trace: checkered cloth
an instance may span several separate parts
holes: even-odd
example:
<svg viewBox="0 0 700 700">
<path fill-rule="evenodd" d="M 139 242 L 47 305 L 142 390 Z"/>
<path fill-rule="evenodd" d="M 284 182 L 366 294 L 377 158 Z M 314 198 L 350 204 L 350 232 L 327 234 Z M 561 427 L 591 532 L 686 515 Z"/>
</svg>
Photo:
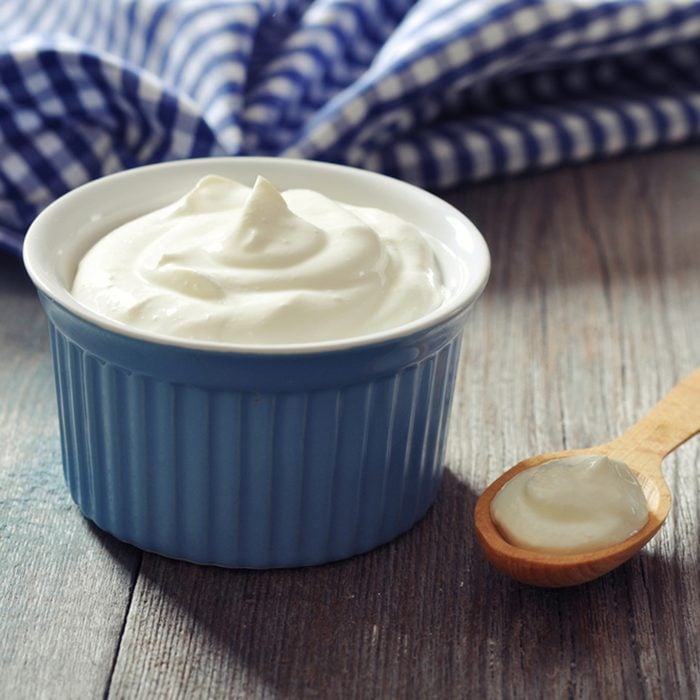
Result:
<svg viewBox="0 0 700 700">
<path fill-rule="evenodd" d="M 41 208 L 65 191 L 101 175 L 142 164 L 187 157 L 230 154 L 280 155 L 335 161 L 380 171 L 433 188 L 683 141 L 700 132 L 700 0 L 0 0 L 0 246 L 19 252 L 24 231 Z"/>
</svg>

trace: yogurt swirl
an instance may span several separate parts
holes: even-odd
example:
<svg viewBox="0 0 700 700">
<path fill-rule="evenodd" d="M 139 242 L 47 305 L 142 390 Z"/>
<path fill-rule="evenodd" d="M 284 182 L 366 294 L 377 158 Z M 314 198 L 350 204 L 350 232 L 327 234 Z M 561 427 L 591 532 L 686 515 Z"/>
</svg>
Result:
<svg viewBox="0 0 700 700">
<path fill-rule="evenodd" d="M 505 538 L 511 543 L 533 551 L 561 553 L 578 553 L 594 551 L 620 543 L 642 528 L 648 520 L 648 507 L 641 485 L 625 463 L 600 455 L 584 455 L 555 459 L 518 473 L 497 493 L 491 504 L 491 514 Z"/>
<path fill-rule="evenodd" d="M 222 177 L 209 175 L 177 202 L 125 224 L 102 238 L 81 260 L 71 291 L 78 301 L 98 313 L 132 327 L 168 336 L 240 344 L 291 344 L 336 340 L 369 334 L 403 325 L 430 312 L 440 304 L 444 295 L 438 263 L 426 238 L 413 226 L 387 211 L 342 204 L 310 190 L 288 190 L 282 194 L 260 176 L 251 188 Z"/>
</svg>

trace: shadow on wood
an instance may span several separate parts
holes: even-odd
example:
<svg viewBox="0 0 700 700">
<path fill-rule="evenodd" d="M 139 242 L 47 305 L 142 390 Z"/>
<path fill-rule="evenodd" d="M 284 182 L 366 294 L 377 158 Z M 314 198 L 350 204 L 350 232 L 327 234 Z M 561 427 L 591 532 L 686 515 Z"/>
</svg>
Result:
<svg viewBox="0 0 700 700">
<path fill-rule="evenodd" d="M 409 533 L 374 551 L 345 561 L 319 567 L 269 571 L 227 570 L 198 566 L 145 554 L 133 601 L 142 613 L 127 624 L 122 646 L 135 645 L 124 657 L 162 667 L 169 678 L 192 673 L 213 693 L 222 691 L 235 678 L 238 689 L 268 687 L 286 696 L 310 693 L 338 696 L 349 691 L 365 697 L 382 695 L 382 689 L 401 687 L 410 692 L 418 665 L 427 667 L 420 670 L 443 675 L 451 668 L 443 663 L 456 640 L 472 634 L 459 610 L 483 603 L 487 577 L 482 570 L 486 565 L 473 556 L 472 512 L 476 495 L 448 469 L 435 506 Z M 199 648 L 201 644 L 217 651 L 207 655 L 205 668 L 194 657 L 171 658 L 170 648 Z M 128 668 L 117 669 L 117 676 L 128 676 Z M 480 589 L 475 597 L 474 582 L 478 580 Z M 167 619 L 170 629 L 158 628 Z"/>
<path fill-rule="evenodd" d="M 598 673 L 612 651 L 627 662 L 637 654 L 635 644 L 647 616 L 648 592 L 674 585 L 676 601 L 693 595 L 692 573 L 674 569 L 673 559 L 645 553 L 599 581 L 572 589 L 546 590 L 519 585 L 491 568 L 476 547 L 471 518 L 477 495 L 448 469 L 437 501 L 424 520 L 403 537 L 368 554 L 321 567 L 271 571 L 243 571 L 201 567 L 144 553 L 131 607 L 139 613 L 128 617 L 109 694 L 117 695 L 160 693 L 166 696 L 184 687 L 200 689 L 202 696 L 262 696 L 264 688 L 275 696 L 370 697 L 450 697 L 459 688 L 468 696 L 486 688 L 497 698 L 502 692 L 525 697 L 537 677 L 548 677 L 548 686 L 563 694 L 584 677 L 603 694 L 608 681 Z M 643 688 L 639 677 L 630 673 L 620 677 L 619 693 Z M 675 670 L 652 666 L 644 670 L 660 684 Z M 668 638 L 688 633 L 674 627 L 658 632 Z M 578 658 L 575 667 L 569 663 L 572 653 Z M 663 608 L 663 595 L 654 600 Z"/>
</svg>

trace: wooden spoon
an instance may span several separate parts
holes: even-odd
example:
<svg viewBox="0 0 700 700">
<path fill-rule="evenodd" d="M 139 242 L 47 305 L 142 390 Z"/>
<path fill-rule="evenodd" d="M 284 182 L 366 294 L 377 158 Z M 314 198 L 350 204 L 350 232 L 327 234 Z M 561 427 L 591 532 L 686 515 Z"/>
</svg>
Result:
<svg viewBox="0 0 700 700">
<path fill-rule="evenodd" d="M 594 448 L 562 451 L 531 457 L 518 463 L 489 486 L 478 500 L 475 507 L 475 526 L 478 541 L 489 561 L 502 572 L 521 582 L 537 586 L 558 587 L 577 585 L 594 579 L 614 569 L 636 554 L 659 530 L 670 510 L 671 494 L 661 472 L 661 461 L 671 452 L 700 431 L 700 369 L 697 369 L 677 385 L 639 421 L 621 436 L 612 441 Z M 504 484 L 520 472 L 550 460 L 573 455 L 603 455 L 625 462 L 638 478 L 648 503 L 649 519 L 643 528 L 621 543 L 594 552 L 571 554 L 555 554 L 530 551 L 511 544 L 504 539 L 491 518 L 490 507 L 492 499 Z"/>
</svg>

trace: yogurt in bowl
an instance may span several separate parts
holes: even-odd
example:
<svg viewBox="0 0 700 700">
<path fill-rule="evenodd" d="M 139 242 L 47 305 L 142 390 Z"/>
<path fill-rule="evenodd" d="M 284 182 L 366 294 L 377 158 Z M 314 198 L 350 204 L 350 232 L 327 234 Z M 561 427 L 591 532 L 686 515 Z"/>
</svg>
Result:
<svg viewBox="0 0 700 700">
<path fill-rule="evenodd" d="M 378 209 L 344 205 L 312 190 L 298 189 L 279 193 L 270 182 L 259 176 L 252 188 L 223 177 L 208 175 L 175 203 L 126 223 L 97 242 L 81 261 L 71 290 L 74 297 L 89 308 L 128 325 L 166 335 L 234 343 L 281 344 L 343 339 L 389 329 L 416 319 L 437 307 L 442 300 L 442 281 L 436 258 L 426 238 L 413 226 L 396 215 Z"/>
<path fill-rule="evenodd" d="M 392 178 L 341 166 L 305 161 L 259 158 L 223 158 L 180 161 L 134 169 L 94 181 L 58 199 L 37 218 L 25 240 L 24 259 L 48 316 L 58 398 L 64 470 L 71 495 L 85 515 L 103 529 L 146 550 L 203 564 L 263 568 L 319 564 L 367 551 L 408 530 L 432 504 L 440 484 L 448 419 L 462 335 L 469 309 L 485 287 L 490 259 L 483 238 L 460 212 L 433 195 Z M 123 316 L 97 304 L 93 275 L 114 285 L 91 256 L 106 246 L 110 233 L 134 221 L 191 206 L 181 218 L 209 216 L 222 199 L 240 199 L 217 237 L 212 227 L 176 236 L 168 224 L 159 232 L 176 240 L 171 250 L 150 246 L 149 232 L 135 231 L 129 245 L 119 244 L 103 255 L 106 263 L 119 260 L 128 278 L 138 268 L 152 296 L 135 300 Z M 187 330 L 180 319 L 199 316 L 202 306 L 166 322 L 178 303 L 215 302 L 204 315 L 245 304 L 249 291 L 265 302 L 246 316 L 241 307 L 230 317 Z M 325 249 L 332 261 L 355 255 L 365 261 L 355 279 L 341 263 L 318 288 L 302 274 L 308 251 Z M 295 275 L 304 293 L 311 292 L 285 322 L 280 321 L 278 287 Z M 364 244 L 347 247 L 321 240 L 338 218 L 324 216 L 337 205 L 346 226 Z M 385 217 L 401 224 L 394 251 L 375 254 L 375 236 Z M 398 287 L 391 293 L 391 268 L 404 253 L 409 259 Z M 283 272 L 259 272 L 260 250 L 275 256 Z M 317 322 L 297 319 L 309 298 L 318 303 Z M 313 217 L 288 198 L 311 191 Z M 268 231 L 254 222 L 258 216 L 277 220 Z M 348 292 L 346 299 L 331 300 L 333 285 Z M 228 248 L 221 243 L 229 233 L 236 239 Z M 290 225 L 289 213 L 308 223 Z M 293 230 L 300 238 L 281 240 Z"/>
</svg>

